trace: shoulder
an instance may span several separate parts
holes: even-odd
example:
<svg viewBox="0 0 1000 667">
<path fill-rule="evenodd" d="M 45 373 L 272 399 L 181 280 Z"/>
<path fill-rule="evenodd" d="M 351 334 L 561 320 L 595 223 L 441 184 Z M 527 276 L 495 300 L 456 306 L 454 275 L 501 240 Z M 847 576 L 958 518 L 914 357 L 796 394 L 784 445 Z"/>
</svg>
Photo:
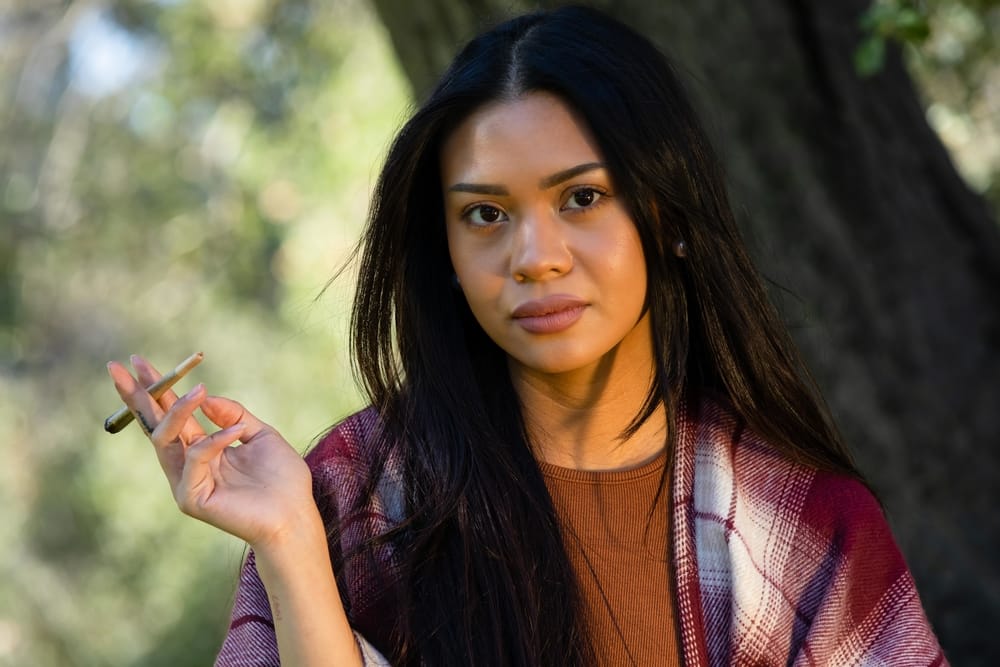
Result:
<svg viewBox="0 0 1000 667">
<path fill-rule="evenodd" d="M 330 428 L 309 451 L 304 458 L 311 468 L 320 467 L 331 461 L 363 461 L 371 458 L 371 444 L 379 426 L 379 419 L 375 409 L 369 406 L 347 417 Z"/>
<path fill-rule="evenodd" d="M 704 399 L 698 403 L 689 419 L 693 433 L 695 457 L 702 484 L 711 483 L 724 486 L 729 497 L 717 499 L 728 504 L 737 497 L 742 501 L 790 516 L 794 515 L 795 520 L 821 531 L 842 533 L 846 528 L 885 524 L 882 508 L 870 489 L 860 481 L 845 475 L 820 470 L 792 459 L 750 428 L 742 418 L 722 400 Z"/>
<path fill-rule="evenodd" d="M 811 473 L 811 483 L 800 513 L 803 522 L 824 533 L 831 535 L 842 548 L 849 548 L 862 536 L 880 532 L 888 533 L 888 525 L 881 506 L 869 488 L 857 480 L 843 475 L 821 471 Z"/>
<path fill-rule="evenodd" d="M 690 428 L 694 433 L 693 517 L 699 536 L 714 536 L 715 547 L 750 568 L 783 571 L 789 568 L 806 571 L 816 567 L 829 573 L 848 560 L 864 555 L 862 569 L 893 579 L 907 570 L 879 501 L 862 482 L 845 475 L 818 470 L 790 458 L 749 428 L 734 411 L 717 401 L 702 401 Z M 734 537 L 743 549 L 733 550 Z"/>
<path fill-rule="evenodd" d="M 373 475 L 380 476 L 383 472 L 393 470 L 396 464 L 395 459 L 383 444 L 381 419 L 374 408 L 368 407 L 347 417 L 332 427 L 305 456 L 305 460 L 311 470 L 317 493 L 326 490 L 343 489 L 345 483 L 350 487 L 363 484 Z"/>
<path fill-rule="evenodd" d="M 312 473 L 314 495 L 321 510 L 327 518 L 350 516 L 360 513 L 380 517 L 379 526 L 380 531 L 403 517 L 403 478 L 399 447 L 389 442 L 385 436 L 382 421 L 374 408 L 368 407 L 349 416 L 332 427 L 304 457 Z"/>
<path fill-rule="evenodd" d="M 818 470 L 791 459 L 747 427 L 735 412 L 718 401 L 703 401 L 689 409 L 683 424 L 694 479 L 690 497 L 697 585 L 707 621 L 705 632 L 710 644 L 742 651 L 757 647 L 765 654 L 812 655 L 812 664 L 861 664 L 904 647 L 919 665 L 941 663 L 940 649 L 925 617 L 911 577 L 878 501 L 864 484 L 848 476 Z M 716 624 L 715 618 L 732 619 L 732 623 Z"/>
</svg>

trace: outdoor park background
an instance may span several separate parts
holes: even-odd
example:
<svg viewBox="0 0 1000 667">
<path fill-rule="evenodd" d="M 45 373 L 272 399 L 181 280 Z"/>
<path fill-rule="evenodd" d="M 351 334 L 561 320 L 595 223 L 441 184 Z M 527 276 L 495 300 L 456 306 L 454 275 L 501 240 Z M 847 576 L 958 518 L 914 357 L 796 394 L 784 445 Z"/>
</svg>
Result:
<svg viewBox="0 0 1000 667">
<path fill-rule="evenodd" d="M 204 381 L 211 392 L 238 398 L 304 450 L 319 433 L 362 404 L 353 386 L 344 335 L 350 305 L 351 273 L 322 290 L 348 256 L 364 219 L 369 191 L 388 141 L 405 116 L 414 95 L 374 9 L 361 0 L 228 0 L 82 1 L 9 0 L 0 7 L 0 546 L 0 665 L 66 666 L 75 665 L 208 665 L 222 638 L 243 545 L 178 513 L 147 442 L 136 427 L 111 437 L 100 426 L 118 404 L 103 364 L 139 351 L 164 369 L 200 349 L 206 360 L 178 389 Z M 995 212 L 1000 201 L 1000 75 L 995 38 L 1000 32 L 1000 15 L 993 3 L 950 0 L 920 6 L 931 32 L 898 30 L 889 37 L 906 42 L 907 62 L 921 89 L 928 120 L 949 150 L 970 188 L 988 198 Z"/>
</svg>

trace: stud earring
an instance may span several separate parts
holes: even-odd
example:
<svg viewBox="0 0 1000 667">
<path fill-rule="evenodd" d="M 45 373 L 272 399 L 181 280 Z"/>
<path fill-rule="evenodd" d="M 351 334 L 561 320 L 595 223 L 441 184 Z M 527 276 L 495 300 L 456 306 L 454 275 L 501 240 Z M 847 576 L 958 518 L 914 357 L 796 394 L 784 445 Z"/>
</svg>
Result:
<svg viewBox="0 0 1000 667">
<path fill-rule="evenodd" d="M 685 241 L 682 239 L 677 239 L 673 244 L 673 252 L 675 256 L 679 258 L 683 258 L 687 256 L 687 247 Z"/>
</svg>

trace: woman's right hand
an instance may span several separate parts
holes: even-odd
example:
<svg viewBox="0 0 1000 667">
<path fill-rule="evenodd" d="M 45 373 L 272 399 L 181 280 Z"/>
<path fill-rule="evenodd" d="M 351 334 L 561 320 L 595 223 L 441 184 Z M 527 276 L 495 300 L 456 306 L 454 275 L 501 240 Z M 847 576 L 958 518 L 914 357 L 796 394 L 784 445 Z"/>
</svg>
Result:
<svg viewBox="0 0 1000 667">
<path fill-rule="evenodd" d="M 207 396 L 201 384 L 179 398 L 170 391 L 157 401 L 144 389 L 159 378 L 159 373 L 141 357 L 132 356 L 135 377 L 122 364 L 111 362 L 107 365 L 118 392 L 152 442 L 178 505 L 184 512 L 247 541 L 255 552 L 257 570 L 267 593 L 277 645 L 283 665 L 362 665 L 364 661 L 342 604 L 331 565 L 324 526 L 312 494 L 311 474 L 306 463 L 279 433 L 228 398 Z M 197 409 L 222 430 L 207 434 L 193 415 Z M 242 445 L 230 447 L 238 439 Z"/>
<path fill-rule="evenodd" d="M 290 532 L 300 528 L 299 521 L 315 513 L 310 471 L 302 458 L 276 430 L 259 420 L 240 404 L 227 398 L 207 395 L 201 383 L 179 399 L 172 391 L 156 400 L 144 389 L 160 378 L 160 373 L 141 357 L 132 356 L 135 377 L 121 364 L 112 361 L 107 367 L 118 392 L 152 442 L 177 504 L 183 512 L 215 526 L 246 541 L 256 550 L 265 549 Z M 221 430 L 207 434 L 193 415 L 197 408 Z M 243 444 L 231 448 L 237 440 Z"/>
</svg>

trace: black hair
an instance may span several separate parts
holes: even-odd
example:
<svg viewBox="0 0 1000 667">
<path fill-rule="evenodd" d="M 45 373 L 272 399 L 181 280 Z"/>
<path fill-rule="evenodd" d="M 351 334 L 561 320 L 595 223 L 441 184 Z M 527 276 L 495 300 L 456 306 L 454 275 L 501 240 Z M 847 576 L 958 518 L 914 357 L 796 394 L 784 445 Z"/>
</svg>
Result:
<svg viewBox="0 0 1000 667">
<path fill-rule="evenodd" d="M 473 39 L 461 52 L 394 141 L 376 187 L 364 236 L 352 322 L 352 341 L 358 378 L 382 421 L 381 452 L 401 447 L 408 519 L 384 539 L 396 540 L 403 561 L 393 587 L 396 604 L 391 658 L 401 664 L 464 664 L 573 665 L 593 662 L 573 573 L 564 551 L 556 514 L 531 450 L 504 353 L 482 332 L 460 293 L 451 287 L 452 271 L 446 243 L 439 157 L 442 144 L 456 127 L 485 104 L 541 90 L 557 96 L 585 120 L 640 235 L 647 268 L 647 302 L 653 334 L 656 368 L 648 397 L 629 429 L 634 430 L 662 404 L 673 421 L 682 397 L 709 392 L 724 399 L 749 426 L 787 456 L 816 468 L 860 478 L 740 239 L 728 199 L 722 169 L 669 62 L 645 37 L 593 9 L 567 7 L 513 18 Z M 687 255 L 678 258 L 672 248 L 682 239 Z"/>
</svg>

